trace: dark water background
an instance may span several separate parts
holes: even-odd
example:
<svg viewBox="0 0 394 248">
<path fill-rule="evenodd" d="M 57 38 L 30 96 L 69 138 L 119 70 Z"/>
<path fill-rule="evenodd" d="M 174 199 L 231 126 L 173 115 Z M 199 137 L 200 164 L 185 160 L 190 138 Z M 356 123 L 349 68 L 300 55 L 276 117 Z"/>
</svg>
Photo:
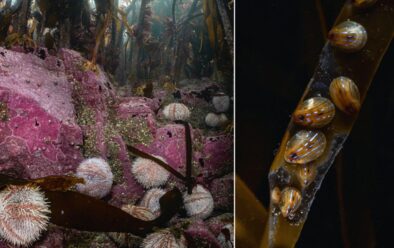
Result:
<svg viewBox="0 0 394 248">
<path fill-rule="evenodd" d="M 237 172 L 267 207 L 269 196 L 267 177 L 270 165 L 274 157 L 274 151 L 278 146 L 290 119 L 291 114 L 311 77 L 324 43 L 324 39 L 316 0 L 296 1 L 292 0 L 272 1 L 236 1 L 236 120 L 236 162 Z M 392 243 L 393 227 L 393 214 L 394 150 L 394 128 L 394 45 L 392 44 L 385 56 L 372 84 L 355 126 L 345 145 L 339 162 L 334 163 L 326 177 L 312 207 L 297 246 L 302 248 L 367 247 L 394 247 Z M 320 0 L 327 28 L 331 27 L 343 4 L 344 0 Z"/>
</svg>

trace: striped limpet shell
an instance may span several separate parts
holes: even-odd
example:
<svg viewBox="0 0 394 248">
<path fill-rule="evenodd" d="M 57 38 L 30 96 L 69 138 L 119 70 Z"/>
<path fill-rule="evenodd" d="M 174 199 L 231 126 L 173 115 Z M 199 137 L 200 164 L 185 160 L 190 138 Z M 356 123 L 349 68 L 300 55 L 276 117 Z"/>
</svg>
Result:
<svg viewBox="0 0 394 248">
<path fill-rule="evenodd" d="M 307 187 L 308 186 L 313 182 L 316 177 L 317 173 L 317 169 L 316 166 L 308 164 L 306 165 L 302 165 L 297 168 L 296 176 L 303 188 Z"/>
<path fill-rule="evenodd" d="M 305 164 L 310 162 L 316 159 L 322 155 L 325 149 L 326 145 L 326 140 L 325 136 L 322 132 L 316 131 L 311 131 L 301 130 L 294 135 L 288 142 L 286 148 L 284 157 L 287 162 L 295 164 Z"/>
<path fill-rule="evenodd" d="M 322 97 L 314 97 L 306 100 L 297 107 L 293 114 L 293 121 L 297 124 L 305 127 L 316 128 L 320 128 L 330 123 L 333 118 L 334 118 L 335 114 L 335 107 L 333 103 L 329 99 Z"/>
<path fill-rule="evenodd" d="M 354 82 L 350 78 L 344 77 L 338 77 L 331 82 L 329 90 L 331 98 L 336 106 L 342 111 L 350 115 L 357 113 L 360 109 L 361 105 L 360 98 L 360 94 L 358 88 Z"/>
<path fill-rule="evenodd" d="M 365 45 L 367 41 L 367 33 L 364 27 L 358 23 L 351 21 L 346 21 L 339 24 L 331 29 L 328 35 L 328 39 L 331 45 L 340 49 L 344 51 L 351 52 L 355 52 L 361 50 Z"/>
<path fill-rule="evenodd" d="M 281 195 L 280 206 L 280 210 L 283 216 L 283 217 L 287 217 L 298 209 L 301 204 L 302 197 L 300 191 L 297 189 L 293 187 L 287 187 L 282 190 Z"/>
</svg>

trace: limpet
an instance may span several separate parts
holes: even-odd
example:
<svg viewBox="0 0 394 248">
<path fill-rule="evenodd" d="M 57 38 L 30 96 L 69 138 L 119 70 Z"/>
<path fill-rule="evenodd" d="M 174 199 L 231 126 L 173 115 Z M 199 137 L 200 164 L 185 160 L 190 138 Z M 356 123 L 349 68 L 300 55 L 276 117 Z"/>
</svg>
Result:
<svg viewBox="0 0 394 248">
<path fill-rule="evenodd" d="M 289 216 L 290 214 L 295 212 L 299 207 L 301 205 L 301 201 L 302 199 L 300 191 L 293 187 L 287 187 L 282 190 L 281 195 L 280 206 L 280 210 L 282 214 L 285 218 Z"/>
<path fill-rule="evenodd" d="M 338 77 L 331 82 L 329 90 L 331 98 L 335 104 L 339 109 L 347 114 L 351 115 L 356 113 L 359 111 L 361 103 L 360 102 L 360 94 L 358 88 L 354 82 L 350 78 L 344 77 Z"/>
<path fill-rule="evenodd" d="M 326 145 L 326 140 L 325 136 L 322 132 L 316 131 L 311 131 L 301 130 L 294 135 L 288 142 L 286 148 L 284 157 L 286 162 L 297 164 L 305 164 L 310 162 L 316 159 L 322 155 L 325 149 Z"/>
<path fill-rule="evenodd" d="M 329 99 L 322 97 L 313 97 L 302 102 L 294 112 L 293 117 L 294 122 L 299 125 L 307 127 L 315 128 L 319 128 L 324 126 L 331 122 L 335 115 L 335 107 L 333 103 Z"/>
<path fill-rule="evenodd" d="M 332 28 L 328 35 L 328 39 L 331 45 L 345 51 L 351 52 L 355 52 L 361 50 L 365 45 L 367 41 L 367 33 L 364 27 L 358 23 L 351 21 L 345 21 Z"/>
<path fill-rule="evenodd" d="M 317 174 L 317 167 L 309 164 L 306 165 L 302 165 L 297 168 L 297 170 L 296 175 L 298 179 L 302 186 L 302 187 L 306 187 L 310 185 L 314 180 Z"/>
</svg>

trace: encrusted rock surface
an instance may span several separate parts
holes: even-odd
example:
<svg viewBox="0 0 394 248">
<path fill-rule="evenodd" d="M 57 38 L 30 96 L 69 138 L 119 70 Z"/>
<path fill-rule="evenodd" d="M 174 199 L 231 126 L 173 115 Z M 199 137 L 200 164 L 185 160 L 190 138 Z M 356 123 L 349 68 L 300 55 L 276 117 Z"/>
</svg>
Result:
<svg viewBox="0 0 394 248">
<path fill-rule="evenodd" d="M 221 130 L 205 130 L 204 122 L 205 112 L 212 110 L 211 95 L 221 87 L 207 80 L 201 83 L 175 90 L 171 93 L 165 90 L 155 90 L 153 99 L 141 97 L 124 97 L 118 96 L 105 73 L 99 68 L 91 71 L 86 65 L 86 60 L 77 52 L 65 49 L 60 50 L 57 56 L 49 55 L 45 49 L 40 49 L 34 53 L 29 53 L 7 50 L 0 47 L 0 173 L 22 178 L 33 178 L 74 173 L 77 166 L 84 158 L 101 157 L 109 162 L 114 178 L 114 183 L 110 195 L 103 200 L 118 207 L 127 204 L 137 204 L 146 192 L 131 174 L 131 166 L 134 157 L 127 150 L 126 144 L 134 146 L 148 153 L 162 157 L 171 166 L 182 174 L 186 172 L 185 126 L 165 120 L 160 116 L 164 102 L 182 102 L 192 109 L 191 124 L 193 150 L 192 171 L 198 182 L 211 191 L 215 200 L 214 216 L 232 210 L 232 189 L 233 153 L 233 136 Z M 34 247 L 67 247 L 68 239 L 78 236 L 69 231 L 51 228 Z M 191 225 L 184 234 L 192 242 L 213 242 L 213 248 L 219 243 L 202 220 L 200 224 Z M 184 183 L 172 176 L 164 188 L 169 188 L 175 185 L 185 190 Z M 110 240 L 106 240 L 110 248 L 114 245 Z M 56 238 L 62 240 L 55 245 Z"/>
</svg>

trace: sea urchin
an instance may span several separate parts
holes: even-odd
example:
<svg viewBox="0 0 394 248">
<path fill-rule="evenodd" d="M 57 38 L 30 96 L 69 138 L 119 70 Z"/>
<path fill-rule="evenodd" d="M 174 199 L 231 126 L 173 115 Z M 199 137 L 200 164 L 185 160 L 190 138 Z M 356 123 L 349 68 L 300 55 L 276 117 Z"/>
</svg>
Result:
<svg viewBox="0 0 394 248">
<path fill-rule="evenodd" d="M 37 187 L 29 186 L 20 186 L 10 185 L 0 192 L 0 236 L 5 240 L 14 245 L 22 246 L 26 246 L 37 240 L 39 237 L 41 232 L 46 229 L 48 223 L 50 211 L 44 195 Z"/>
</svg>

